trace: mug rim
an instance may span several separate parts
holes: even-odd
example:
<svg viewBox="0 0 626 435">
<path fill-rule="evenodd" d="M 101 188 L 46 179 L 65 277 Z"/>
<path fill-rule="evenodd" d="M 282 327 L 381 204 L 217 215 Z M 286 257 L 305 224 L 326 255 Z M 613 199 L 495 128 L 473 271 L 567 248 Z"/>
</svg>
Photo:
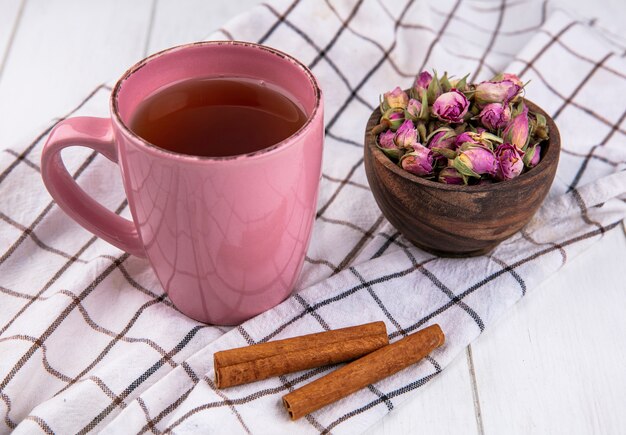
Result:
<svg viewBox="0 0 626 435">
<path fill-rule="evenodd" d="M 294 57 L 275 48 L 256 43 L 237 40 L 215 40 L 213 41 L 203 41 L 184 44 L 168 48 L 155 53 L 137 62 L 122 74 L 113 87 L 110 98 L 110 108 L 112 116 L 124 132 L 150 150 L 164 155 L 168 157 L 174 156 L 178 158 L 195 161 L 224 161 L 255 158 L 276 152 L 294 143 L 296 138 L 305 133 L 318 115 L 322 100 L 322 92 L 317 80 L 308 67 Z M 225 156 L 202 156 L 180 153 L 160 147 L 146 140 L 133 131 L 122 119 L 118 104 L 119 94 L 125 82 L 136 72 L 158 58 L 194 47 L 218 46 L 229 45 L 261 50 L 277 56 L 291 63 L 302 71 L 309 80 L 315 99 L 313 110 L 307 116 L 306 121 L 297 131 L 278 142 L 270 146 L 248 153 Z"/>
</svg>

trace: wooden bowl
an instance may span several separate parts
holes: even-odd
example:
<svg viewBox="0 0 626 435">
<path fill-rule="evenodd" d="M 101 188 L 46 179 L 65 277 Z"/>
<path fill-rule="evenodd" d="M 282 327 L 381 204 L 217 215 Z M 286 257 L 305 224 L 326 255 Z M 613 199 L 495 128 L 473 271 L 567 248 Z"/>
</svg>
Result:
<svg viewBox="0 0 626 435">
<path fill-rule="evenodd" d="M 376 137 L 370 132 L 380 119 L 379 109 L 374 110 L 368 121 L 365 134 L 364 161 L 367 178 L 376 201 L 385 217 L 402 234 L 416 246 L 440 256 L 457 257 L 473 256 L 485 254 L 526 225 L 538 209 L 546 196 L 554 179 L 560 154 L 560 136 L 554 121 L 538 106 L 526 99 L 529 110 L 545 115 L 549 129 L 549 141 L 542 144 L 541 159 L 537 166 L 511 180 L 489 184 L 469 186 L 445 184 L 421 178 L 401 169 L 376 146 Z"/>
</svg>

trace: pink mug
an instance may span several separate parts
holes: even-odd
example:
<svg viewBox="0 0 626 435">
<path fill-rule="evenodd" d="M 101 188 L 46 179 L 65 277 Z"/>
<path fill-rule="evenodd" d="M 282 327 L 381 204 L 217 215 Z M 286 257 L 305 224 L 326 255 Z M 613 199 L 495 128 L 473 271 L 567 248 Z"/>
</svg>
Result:
<svg viewBox="0 0 626 435">
<path fill-rule="evenodd" d="M 180 311 L 192 318 L 207 323 L 227 325 L 237 324 L 276 305 L 289 296 L 302 267 L 313 225 L 320 177 L 324 129 L 321 91 L 313 75 L 302 63 L 275 49 L 251 43 L 214 41 L 190 44 L 172 48 L 146 58 L 129 69 L 115 85 L 110 98 L 111 118 L 76 117 L 60 122 L 51 133 L 43 150 L 41 166 L 43 180 L 51 195 L 65 212 L 89 231 L 121 249 L 139 257 L 147 257 L 161 284 Z M 156 147 L 135 134 L 128 126 L 139 104 L 159 89 L 179 81 L 213 76 L 254 78 L 279 86 L 304 108 L 308 120 L 299 131 L 273 146 L 248 154 L 229 157 L 203 157 L 180 154 Z M 124 219 L 97 203 L 78 186 L 66 169 L 60 151 L 69 146 L 83 146 L 93 149 L 119 165 L 133 221 Z"/>
</svg>

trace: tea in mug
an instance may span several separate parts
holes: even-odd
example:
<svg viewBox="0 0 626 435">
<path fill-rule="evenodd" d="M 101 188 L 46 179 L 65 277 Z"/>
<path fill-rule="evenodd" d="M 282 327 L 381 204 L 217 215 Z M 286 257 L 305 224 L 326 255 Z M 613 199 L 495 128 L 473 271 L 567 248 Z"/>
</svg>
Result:
<svg viewBox="0 0 626 435">
<path fill-rule="evenodd" d="M 302 108 L 276 86 L 248 78 L 218 78 L 214 77 L 188 80 L 172 84 L 159 90 L 141 102 L 130 124 L 131 129 L 146 141 L 160 148 L 178 153 L 196 156 L 224 157 L 250 153 L 270 147 L 293 135 L 305 124 L 307 118 Z"/>
</svg>

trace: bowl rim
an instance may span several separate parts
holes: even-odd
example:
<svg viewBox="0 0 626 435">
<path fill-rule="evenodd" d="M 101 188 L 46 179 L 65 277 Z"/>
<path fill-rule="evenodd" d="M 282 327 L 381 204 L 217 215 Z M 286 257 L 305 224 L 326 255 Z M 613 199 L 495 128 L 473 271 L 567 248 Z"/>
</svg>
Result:
<svg viewBox="0 0 626 435">
<path fill-rule="evenodd" d="M 372 127 L 379 123 L 381 115 L 378 106 L 374 109 L 367 122 L 364 141 L 366 154 L 368 150 L 378 162 L 398 176 L 426 187 L 434 188 L 445 191 L 476 193 L 512 188 L 541 173 L 549 170 L 553 166 L 558 165 L 561 146 L 560 133 L 553 119 L 539 106 L 526 98 L 522 98 L 530 111 L 537 112 L 543 115 L 546 119 L 550 134 L 547 144 L 548 145 L 543 157 L 537 165 L 514 179 L 482 185 L 459 185 L 442 183 L 417 176 L 401 168 L 396 164 L 378 148 L 376 138 L 371 131 Z"/>
</svg>

